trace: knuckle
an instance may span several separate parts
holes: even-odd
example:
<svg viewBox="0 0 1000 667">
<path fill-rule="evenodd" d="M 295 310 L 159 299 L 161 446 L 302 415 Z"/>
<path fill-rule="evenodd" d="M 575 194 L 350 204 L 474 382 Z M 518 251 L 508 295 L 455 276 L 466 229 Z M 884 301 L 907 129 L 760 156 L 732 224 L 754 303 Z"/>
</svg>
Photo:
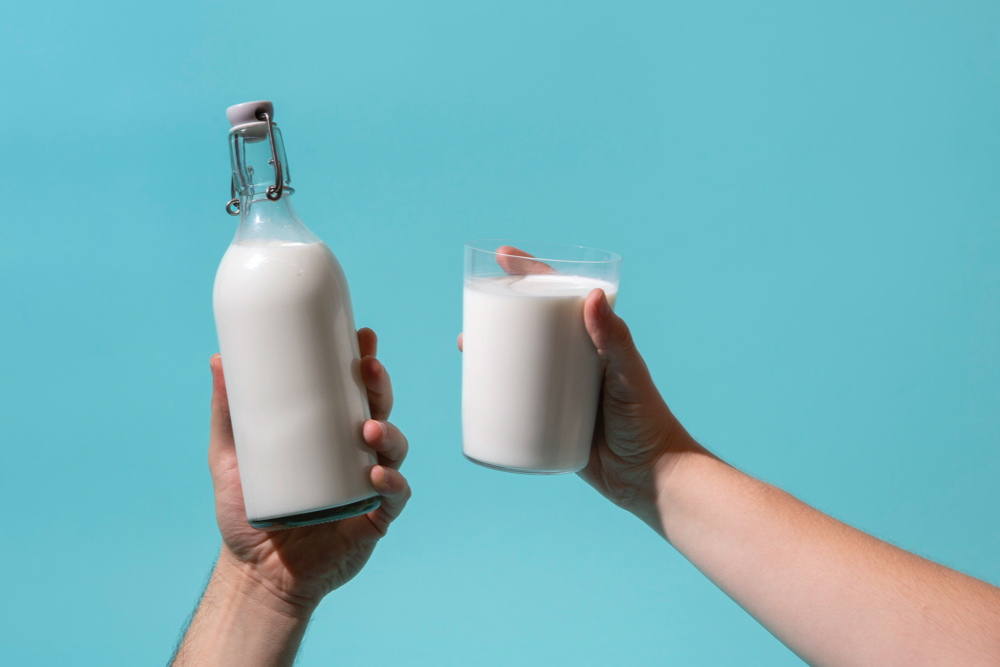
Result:
<svg viewBox="0 0 1000 667">
<path fill-rule="evenodd" d="M 391 477 L 392 481 L 391 485 L 393 504 L 398 504 L 405 501 L 408 496 L 409 490 L 409 486 L 406 479 L 397 470 L 392 470 Z"/>
<path fill-rule="evenodd" d="M 629 328 L 623 321 L 619 321 L 619 326 L 617 327 L 612 335 L 612 341 L 616 346 L 626 350 L 633 348 L 634 346 L 633 340 Z"/>
</svg>

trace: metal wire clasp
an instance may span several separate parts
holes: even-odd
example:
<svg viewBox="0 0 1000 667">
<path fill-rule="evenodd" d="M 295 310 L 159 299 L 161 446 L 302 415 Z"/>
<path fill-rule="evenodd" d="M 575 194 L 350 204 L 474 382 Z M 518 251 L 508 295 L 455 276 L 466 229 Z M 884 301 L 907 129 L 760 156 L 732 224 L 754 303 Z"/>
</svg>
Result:
<svg viewBox="0 0 1000 667">
<path fill-rule="evenodd" d="M 257 119 L 267 122 L 267 134 L 272 158 L 267 162 L 273 165 L 275 173 L 275 184 L 267 187 L 266 198 L 271 201 L 276 201 L 281 198 L 283 190 L 283 171 L 280 161 L 278 160 L 273 136 L 271 116 L 265 111 L 259 110 L 256 115 Z M 234 173 L 231 182 L 231 198 L 227 203 L 225 209 L 230 216 L 239 216 L 240 204 L 235 192 L 235 181 L 236 177 Z"/>
<path fill-rule="evenodd" d="M 271 201 L 277 201 L 281 197 L 283 189 L 283 172 L 280 162 L 277 158 L 276 150 L 273 135 L 271 118 L 267 112 L 262 110 L 257 113 L 258 118 L 263 117 L 267 124 L 267 133 L 272 157 L 268 162 L 274 166 L 275 176 L 275 185 L 269 186 L 266 191 L 266 197 Z"/>
<path fill-rule="evenodd" d="M 232 175 L 230 187 L 231 198 L 225 207 L 227 213 L 232 216 L 238 216 L 240 211 L 240 206 L 239 201 L 235 194 L 235 174 Z"/>
</svg>

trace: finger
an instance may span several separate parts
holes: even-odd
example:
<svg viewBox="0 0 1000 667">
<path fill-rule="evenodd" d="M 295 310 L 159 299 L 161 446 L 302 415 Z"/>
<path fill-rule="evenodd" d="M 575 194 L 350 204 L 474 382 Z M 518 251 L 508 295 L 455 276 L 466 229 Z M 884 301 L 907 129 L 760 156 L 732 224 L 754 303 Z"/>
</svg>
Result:
<svg viewBox="0 0 1000 667">
<path fill-rule="evenodd" d="M 360 357 L 372 356 L 376 356 L 377 346 L 377 337 L 375 333 L 372 329 L 366 327 L 358 330 L 357 334 L 360 350 Z"/>
<path fill-rule="evenodd" d="M 215 354 L 210 359 L 210 367 L 213 383 L 211 401 L 210 432 L 208 454 L 209 467 L 213 478 L 236 466 L 236 454 L 226 386 L 220 354 Z"/>
<path fill-rule="evenodd" d="M 496 260 L 499 265 L 506 273 L 511 275 L 542 274 L 555 273 L 554 269 L 543 262 L 534 259 L 532 255 L 512 246 L 503 245 L 497 248 L 495 252 Z"/>
<path fill-rule="evenodd" d="M 378 456 L 379 464 L 398 470 L 407 455 L 408 449 L 408 441 L 397 427 L 387 422 L 374 420 L 368 420 L 363 426 L 363 436 L 366 443 Z"/>
<path fill-rule="evenodd" d="M 463 350 L 463 335 L 461 332 L 458 336 L 457 341 L 458 348 L 461 353 Z"/>
<path fill-rule="evenodd" d="M 388 467 L 377 465 L 370 470 L 370 478 L 373 488 L 383 497 L 380 507 L 368 513 L 368 517 L 381 535 L 385 535 L 391 522 L 400 515 L 411 495 L 410 488 L 405 478 L 397 471 Z"/>
<path fill-rule="evenodd" d="M 584 305 L 584 317 L 586 328 L 597 350 L 599 356 L 605 363 L 606 389 L 618 398 L 624 401 L 639 400 L 653 385 L 647 367 L 635 346 L 629 330 L 624 321 L 614 313 L 603 290 L 594 288 L 589 294 Z"/>
<path fill-rule="evenodd" d="M 380 420 L 387 419 L 391 411 L 393 403 L 393 396 L 390 378 L 383 365 L 373 356 L 367 356 L 361 359 L 361 370 L 362 378 L 367 389 L 368 397 L 372 418 Z"/>
</svg>

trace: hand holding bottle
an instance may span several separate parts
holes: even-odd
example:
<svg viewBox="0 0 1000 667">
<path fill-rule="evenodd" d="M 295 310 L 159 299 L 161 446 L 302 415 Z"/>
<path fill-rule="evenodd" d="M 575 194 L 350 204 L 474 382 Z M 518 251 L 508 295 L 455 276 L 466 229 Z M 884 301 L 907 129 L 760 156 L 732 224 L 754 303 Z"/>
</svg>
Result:
<svg viewBox="0 0 1000 667">
<path fill-rule="evenodd" d="M 291 664 L 312 612 L 325 595 L 347 582 L 359 572 L 394 519 L 401 513 L 411 493 L 407 482 L 398 470 L 407 452 L 407 441 L 400 431 L 387 421 L 393 402 L 391 383 L 383 366 L 375 358 L 377 339 L 369 328 L 357 332 L 361 355 L 361 370 L 373 419 L 363 425 L 364 442 L 377 454 L 378 462 L 369 472 L 371 483 L 382 499 L 381 505 L 371 512 L 338 521 L 266 533 L 252 528 L 247 521 L 220 357 L 216 354 L 210 361 L 213 383 L 208 461 L 214 489 L 217 520 L 222 537 L 222 546 L 212 577 L 175 660 L 176 665 L 205 661 L 211 664 Z"/>
<path fill-rule="evenodd" d="M 228 412 L 225 382 L 219 356 L 212 357 L 213 393 L 209 461 L 216 501 L 216 516 L 223 539 L 223 557 L 235 559 L 244 569 L 249 568 L 274 587 L 274 592 L 294 604 L 315 605 L 329 592 L 349 581 L 364 565 L 378 540 L 403 508 L 410 494 L 407 483 L 398 470 L 407 452 L 407 440 L 398 429 L 386 421 L 392 406 L 392 391 L 388 374 L 375 357 L 377 341 L 373 330 L 363 328 L 357 333 L 362 356 L 361 367 L 373 419 L 365 423 L 363 430 L 365 442 L 378 455 L 378 464 L 369 472 L 372 485 L 383 498 L 381 506 L 366 514 L 339 521 L 289 530 L 266 532 L 251 528 L 247 523 Z"/>
</svg>

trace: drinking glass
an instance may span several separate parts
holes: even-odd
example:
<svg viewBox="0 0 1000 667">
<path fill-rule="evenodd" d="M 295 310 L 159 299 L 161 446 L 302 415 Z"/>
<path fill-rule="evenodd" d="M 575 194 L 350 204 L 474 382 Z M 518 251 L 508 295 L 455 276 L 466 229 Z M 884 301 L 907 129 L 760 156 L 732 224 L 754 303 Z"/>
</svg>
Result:
<svg viewBox="0 0 1000 667">
<path fill-rule="evenodd" d="M 576 473 L 588 464 L 603 373 L 603 367 L 584 324 L 583 309 L 586 297 L 595 289 L 602 289 L 613 308 L 619 284 L 621 257 L 613 253 L 584 247 L 508 240 L 485 240 L 466 243 L 463 302 L 462 426 L 463 454 L 472 462 L 499 470 L 532 474 Z"/>
</svg>

